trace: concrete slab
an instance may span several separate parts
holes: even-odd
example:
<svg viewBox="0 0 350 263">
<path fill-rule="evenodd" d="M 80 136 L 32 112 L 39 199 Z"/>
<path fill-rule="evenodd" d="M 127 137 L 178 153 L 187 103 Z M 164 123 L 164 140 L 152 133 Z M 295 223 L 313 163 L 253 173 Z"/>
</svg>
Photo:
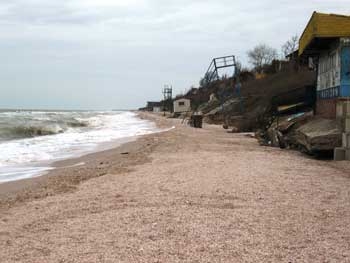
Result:
<svg viewBox="0 0 350 263">
<path fill-rule="evenodd" d="M 346 150 L 347 149 L 343 148 L 337 147 L 339 148 L 335 148 L 334 151 L 334 161 L 341 161 L 345 160 L 346 156 Z"/>
</svg>

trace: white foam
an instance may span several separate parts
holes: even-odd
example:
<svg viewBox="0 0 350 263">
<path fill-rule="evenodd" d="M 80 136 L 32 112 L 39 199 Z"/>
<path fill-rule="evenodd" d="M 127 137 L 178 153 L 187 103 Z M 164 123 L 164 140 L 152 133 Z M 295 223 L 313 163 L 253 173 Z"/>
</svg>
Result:
<svg viewBox="0 0 350 263">
<path fill-rule="evenodd" d="M 64 133 L 53 135 L 4 142 L 0 144 L 0 182 L 11 181 L 35 176 L 49 169 L 46 163 L 77 156 L 94 151 L 100 144 L 119 139 L 137 136 L 152 133 L 158 131 L 155 125 L 148 121 L 137 118 L 136 114 L 129 112 L 123 113 L 107 114 L 102 113 L 90 118 L 86 119 L 93 127 L 88 129 L 84 128 L 70 129 Z"/>
</svg>

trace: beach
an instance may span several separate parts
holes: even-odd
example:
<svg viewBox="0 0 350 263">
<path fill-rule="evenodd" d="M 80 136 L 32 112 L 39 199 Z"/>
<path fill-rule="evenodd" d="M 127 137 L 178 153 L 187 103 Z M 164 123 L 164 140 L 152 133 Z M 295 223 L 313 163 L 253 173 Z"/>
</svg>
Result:
<svg viewBox="0 0 350 263">
<path fill-rule="evenodd" d="M 299 152 L 259 146 L 256 139 L 245 133 L 228 133 L 218 125 L 204 125 L 204 129 L 194 129 L 181 123 L 180 119 L 168 119 L 156 114 L 140 113 L 140 117 L 156 122 L 159 128 L 169 129 L 165 132 L 141 136 L 116 148 L 62 161 L 55 164 L 56 169 L 41 177 L 0 184 L 0 262 L 350 262 L 350 166 L 348 162 L 335 162 L 313 159 Z"/>
</svg>

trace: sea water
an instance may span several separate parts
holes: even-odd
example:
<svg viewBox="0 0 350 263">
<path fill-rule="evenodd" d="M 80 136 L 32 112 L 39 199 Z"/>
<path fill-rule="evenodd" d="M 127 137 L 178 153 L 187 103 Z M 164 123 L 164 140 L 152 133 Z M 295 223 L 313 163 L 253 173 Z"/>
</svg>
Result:
<svg viewBox="0 0 350 263">
<path fill-rule="evenodd" d="M 118 140 L 156 132 L 158 131 L 154 123 L 138 118 L 136 114 L 132 112 L 102 111 L 61 111 L 0 111 L 0 183 L 38 176 L 51 169 L 50 163 L 60 160 L 83 155 L 83 154 L 96 151 L 100 145 Z"/>
</svg>

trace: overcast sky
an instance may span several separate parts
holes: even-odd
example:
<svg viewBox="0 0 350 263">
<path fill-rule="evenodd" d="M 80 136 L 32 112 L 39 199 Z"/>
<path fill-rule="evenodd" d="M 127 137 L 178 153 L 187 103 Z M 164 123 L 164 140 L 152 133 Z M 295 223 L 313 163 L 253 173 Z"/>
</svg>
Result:
<svg viewBox="0 0 350 263">
<path fill-rule="evenodd" d="M 235 54 L 244 66 L 248 65 L 246 52 L 256 44 L 265 43 L 280 50 L 281 45 L 293 35 L 301 34 L 313 11 L 350 14 L 350 0 L 296 0 L 292 1 L 252 0 L 217 0 L 213 1 L 199 0 L 59 0 L 0 0 L 0 81 L 0 108 L 98 109 L 136 108 L 144 105 L 147 100 L 156 100 L 161 98 L 161 90 L 164 84 L 172 84 L 176 93 L 185 91 L 192 85 L 198 85 L 198 81 L 204 74 L 212 57 Z"/>
</svg>

